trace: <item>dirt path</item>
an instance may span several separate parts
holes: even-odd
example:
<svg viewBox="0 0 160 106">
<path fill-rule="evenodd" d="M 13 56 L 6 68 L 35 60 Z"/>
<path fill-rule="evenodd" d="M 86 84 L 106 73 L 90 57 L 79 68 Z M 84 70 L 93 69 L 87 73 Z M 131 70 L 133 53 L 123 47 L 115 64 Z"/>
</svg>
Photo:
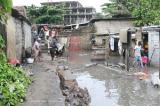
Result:
<svg viewBox="0 0 160 106">
<path fill-rule="evenodd" d="M 34 72 L 33 81 L 34 81 L 31 85 L 28 90 L 26 102 L 21 105 L 22 106 L 64 106 L 64 98 L 61 92 L 59 84 L 59 79 L 55 72 L 56 70 L 56 66 L 57 62 L 53 61 L 53 62 L 51 61 L 49 56 L 46 54 L 44 54 L 43 57 L 43 61 L 32 65 L 31 67 L 33 74 Z"/>
</svg>

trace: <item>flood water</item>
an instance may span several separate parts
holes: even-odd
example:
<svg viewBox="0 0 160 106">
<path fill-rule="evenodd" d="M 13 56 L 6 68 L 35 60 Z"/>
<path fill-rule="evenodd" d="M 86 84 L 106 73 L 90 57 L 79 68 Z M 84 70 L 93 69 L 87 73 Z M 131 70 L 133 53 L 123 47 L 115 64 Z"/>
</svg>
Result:
<svg viewBox="0 0 160 106">
<path fill-rule="evenodd" d="M 75 68 L 76 67 L 81 69 L 82 70 L 74 71 L 73 69 L 73 71 L 77 77 L 77 81 L 80 87 L 84 88 L 85 87 L 87 88 L 91 97 L 91 101 L 90 106 L 160 106 L 160 89 L 158 88 L 153 88 L 153 87 L 149 80 L 147 81 L 143 81 L 133 76 L 126 76 L 121 74 L 121 75 L 113 71 L 109 70 L 97 65 L 98 66 L 93 66 L 86 68 L 81 68 L 84 67 L 86 66 L 84 65 L 90 62 L 89 56 L 91 55 L 86 55 L 82 54 L 84 55 L 77 55 L 79 59 L 78 58 L 78 62 L 76 65 L 76 61 L 72 60 L 72 62 L 70 62 L 70 65 Z"/>
<path fill-rule="evenodd" d="M 91 75 L 87 74 L 81 74 L 81 75 L 77 77 L 77 80 L 80 87 L 85 88 L 85 86 L 88 90 L 91 97 L 91 102 L 90 106 L 97 106 L 101 104 L 101 106 L 118 106 L 117 103 L 119 94 L 118 96 L 118 94 L 117 89 L 110 89 L 108 92 L 105 85 L 106 84 L 105 81 L 101 81 L 93 78 Z"/>
</svg>

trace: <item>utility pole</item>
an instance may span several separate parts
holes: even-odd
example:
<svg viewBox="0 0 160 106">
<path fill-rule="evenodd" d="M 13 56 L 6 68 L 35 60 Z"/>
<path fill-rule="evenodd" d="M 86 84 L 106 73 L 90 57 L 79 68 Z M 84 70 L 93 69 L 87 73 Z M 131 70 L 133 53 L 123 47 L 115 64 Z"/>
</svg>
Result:
<svg viewBox="0 0 160 106">
<path fill-rule="evenodd" d="M 109 46 L 108 41 L 109 43 L 109 37 L 111 36 L 107 35 L 106 37 L 105 50 L 105 57 L 107 64 L 108 67 L 109 65 Z"/>
<path fill-rule="evenodd" d="M 127 70 L 128 71 L 129 71 L 129 67 L 130 69 L 129 64 L 129 58 L 130 54 L 131 40 L 131 36 L 132 32 L 131 29 L 128 29 L 127 32 L 127 41 L 126 54 L 126 64 L 127 68 L 126 66 Z"/>
</svg>

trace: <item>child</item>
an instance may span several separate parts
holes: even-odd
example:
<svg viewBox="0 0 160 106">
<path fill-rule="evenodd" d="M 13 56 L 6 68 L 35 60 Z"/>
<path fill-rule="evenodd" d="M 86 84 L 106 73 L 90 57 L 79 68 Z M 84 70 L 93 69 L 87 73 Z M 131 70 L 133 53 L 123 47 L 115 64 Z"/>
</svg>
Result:
<svg viewBox="0 0 160 106">
<path fill-rule="evenodd" d="M 138 45 L 136 45 L 134 49 L 135 51 L 135 60 L 136 60 L 138 64 L 140 64 L 143 69 L 142 57 L 141 54 L 142 49 L 141 46 L 141 42 L 139 40 Z"/>
</svg>

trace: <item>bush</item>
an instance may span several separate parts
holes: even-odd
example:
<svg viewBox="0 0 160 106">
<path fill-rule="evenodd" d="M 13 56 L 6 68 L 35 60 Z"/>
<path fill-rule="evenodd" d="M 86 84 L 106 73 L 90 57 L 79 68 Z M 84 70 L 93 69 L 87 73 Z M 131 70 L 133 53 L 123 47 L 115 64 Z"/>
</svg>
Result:
<svg viewBox="0 0 160 106">
<path fill-rule="evenodd" d="M 19 106 L 19 103 L 24 101 L 26 93 L 26 90 L 31 81 L 30 80 L 28 76 L 26 76 L 26 75 L 22 69 L 18 68 L 15 67 L 5 63 L 1 63 L 0 66 L 0 106 Z"/>
<path fill-rule="evenodd" d="M 27 76 L 26 75 L 24 71 L 20 68 L 15 67 L 7 63 L 6 58 L 6 57 L 3 52 L 3 48 L 1 48 L 5 46 L 2 46 L 4 42 L 3 43 L 2 38 L 0 34 L 0 58 L 1 56 L 0 63 L 0 106 L 19 106 L 21 101 L 22 102 L 23 102 L 25 98 L 26 94 L 26 90 L 31 81 L 29 77 Z"/>
</svg>

